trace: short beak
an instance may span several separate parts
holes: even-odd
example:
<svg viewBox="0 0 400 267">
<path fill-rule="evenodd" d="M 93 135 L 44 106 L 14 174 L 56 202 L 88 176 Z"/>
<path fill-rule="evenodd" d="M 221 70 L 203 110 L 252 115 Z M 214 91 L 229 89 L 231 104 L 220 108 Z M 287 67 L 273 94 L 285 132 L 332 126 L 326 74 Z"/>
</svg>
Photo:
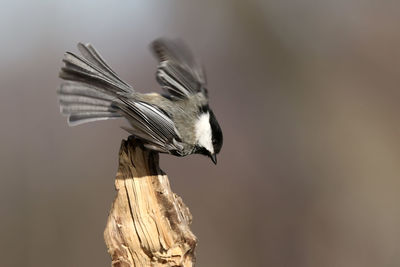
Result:
<svg viewBox="0 0 400 267">
<path fill-rule="evenodd" d="M 210 157 L 215 165 L 217 164 L 217 159 L 216 154 L 211 154 Z"/>
</svg>

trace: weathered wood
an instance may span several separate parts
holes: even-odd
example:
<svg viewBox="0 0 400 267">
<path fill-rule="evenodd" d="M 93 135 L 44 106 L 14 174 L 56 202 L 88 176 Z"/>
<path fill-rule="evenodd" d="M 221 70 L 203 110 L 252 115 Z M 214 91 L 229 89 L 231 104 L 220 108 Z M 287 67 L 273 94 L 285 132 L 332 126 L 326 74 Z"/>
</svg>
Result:
<svg viewBox="0 0 400 267">
<path fill-rule="evenodd" d="M 194 250 L 197 243 L 196 238 L 189 228 L 192 218 L 189 210 L 178 196 L 171 191 L 167 175 L 161 171 L 158 164 L 159 160 L 158 154 L 145 149 L 138 140 L 129 137 L 128 141 L 123 140 L 121 146 L 119 154 L 119 167 L 115 182 L 117 194 L 111 209 L 104 234 L 105 241 L 112 259 L 112 266 L 158 266 L 194 266 L 195 257 Z"/>
</svg>

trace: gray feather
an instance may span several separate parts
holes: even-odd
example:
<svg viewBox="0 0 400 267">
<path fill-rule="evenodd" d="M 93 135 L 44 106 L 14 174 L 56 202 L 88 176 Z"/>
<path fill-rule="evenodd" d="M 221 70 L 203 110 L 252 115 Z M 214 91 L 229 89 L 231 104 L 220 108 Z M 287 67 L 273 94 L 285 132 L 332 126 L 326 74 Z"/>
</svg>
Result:
<svg viewBox="0 0 400 267">
<path fill-rule="evenodd" d="M 107 112 L 84 112 L 86 113 L 82 113 L 69 115 L 68 119 L 68 123 L 70 126 L 74 126 L 89 122 L 91 122 L 101 120 L 105 120 L 119 117 L 118 114 Z"/>
<path fill-rule="evenodd" d="M 61 85 L 58 91 L 59 96 L 60 95 L 77 95 L 84 96 L 111 101 L 116 99 L 117 98 L 104 91 L 103 89 L 92 86 L 78 82 L 70 81 L 66 81 L 61 84 Z"/>
<path fill-rule="evenodd" d="M 112 107 L 114 101 L 118 101 L 118 94 L 125 93 L 123 94 L 134 93 L 133 88 L 122 80 L 118 76 L 105 62 L 93 47 L 89 45 L 78 44 L 78 47 L 83 57 L 67 52 L 64 56 L 63 60 L 65 64 L 60 73 L 60 77 L 67 80 L 61 84 L 58 93 L 61 113 L 68 116 L 68 123 L 72 126 L 94 121 L 121 117 L 122 115 L 118 113 L 116 109 Z"/>
<path fill-rule="evenodd" d="M 61 69 L 60 77 L 69 80 L 73 80 L 78 81 L 85 82 L 92 85 L 95 85 L 101 88 L 107 89 L 111 92 L 130 92 L 132 88 L 128 88 L 123 84 L 109 76 L 99 68 L 94 65 L 88 61 L 84 58 L 69 52 L 67 52 L 64 57 L 65 67 Z"/>
<path fill-rule="evenodd" d="M 165 153 L 168 152 L 163 144 L 164 143 L 157 142 L 153 137 L 149 135 L 145 132 L 139 129 L 123 127 L 124 126 L 120 127 L 125 130 L 131 134 L 147 142 L 148 142 L 149 146 L 151 143 L 152 150 L 154 150 Z"/>
<path fill-rule="evenodd" d="M 181 148 L 179 143 L 180 137 L 178 132 L 175 127 L 174 122 L 166 115 L 156 107 L 143 102 L 138 102 L 127 99 L 121 96 L 120 99 L 122 103 L 116 106 L 125 114 L 125 116 L 134 128 L 136 135 L 142 138 L 156 146 L 160 147 L 160 149 L 165 151 L 178 150 Z"/>
<path fill-rule="evenodd" d="M 94 105 L 101 106 L 111 106 L 111 101 L 107 100 L 78 95 L 70 95 L 60 94 L 59 97 L 59 101 L 61 105 L 69 105 L 67 104 L 72 103 L 76 104 L 77 103 Z"/>
<path fill-rule="evenodd" d="M 157 80 L 164 90 L 168 92 L 172 95 L 179 98 L 183 98 L 200 92 L 207 96 L 206 84 L 206 80 L 203 68 L 198 65 L 190 51 L 183 42 L 177 40 L 173 41 L 165 39 L 158 39 L 152 43 L 152 50 L 160 63 L 156 75 Z"/>
<path fill-rule="evenodd" d="M 101 56 L 91 44 L 86 44 L 78 43 L 78 48 L 83 56 L 85 58 L 92 63 L 101 69 L 111 77 L 123 84 L 128 88 L 133 90 L 132 87 L 121 79 L 119 77 L 108 65 Z"/>
<path fill-rule="evenodd" d="M 76 114 L 88 112 L 108 112 L 112 113 L 115 112 L 111 107 L 101 106 L 90 105 L 78 104 L 70 104 L 66 105 L 62 105 L 60 106 L 60 110 L 63 115 Z"/>
</svg>

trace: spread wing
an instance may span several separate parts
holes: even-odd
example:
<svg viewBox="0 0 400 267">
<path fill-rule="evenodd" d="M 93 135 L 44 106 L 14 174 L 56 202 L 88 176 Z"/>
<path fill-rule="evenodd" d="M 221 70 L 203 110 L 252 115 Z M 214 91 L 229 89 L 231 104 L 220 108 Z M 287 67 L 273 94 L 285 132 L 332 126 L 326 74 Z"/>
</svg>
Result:
<svg viewBox="0 0 400 267">
<path fill-rule="evenodd" d="M 173 152 L 180 154 L 183 148 L 180 142 L 180 137 L 178 131 L 177 131 L 173 122 L 166 114 L 156 107 L 146 103 L 129 99 L 123 96 L 119 96 L 119 101 L 114 102 L 115 107 L 124 113 L 126 117 L 134 128 L 131 129 L 123 128 L 132 134 L 148 142 L 149 143 L 145 145 L 151 149 L 166 153 Z"/>
<path fill-rule="evenodd" d="M 154 54 L 160 62 L 157 70 L 156 77 L 158 82 L 162 87 L 166 91 L 175 97 L 182 98 L 201 92 L 207 97 L 206 80 L 205 74 L 203 68 L 196 62 L 187 46 L 182 41 L 173 41 L 165 39 L 158 39 L 152 43 L 151 47 Z"/>
</svg>

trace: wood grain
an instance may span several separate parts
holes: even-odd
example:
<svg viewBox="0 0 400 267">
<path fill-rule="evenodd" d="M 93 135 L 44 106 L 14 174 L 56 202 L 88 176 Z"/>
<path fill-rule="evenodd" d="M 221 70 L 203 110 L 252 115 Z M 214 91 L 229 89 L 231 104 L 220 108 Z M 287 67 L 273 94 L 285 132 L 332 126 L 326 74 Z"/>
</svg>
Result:
<svg viewBox="0 0 400 267">
<path fill-rule="evenodd" d="M 112 206 L 104 233 L 105 241 L 112 259 L 112 266 L 190 266 L 194 266 L 195 256 L 194 252 L 197 242 L 195 235 L 191 232 L 189 226 L 192 220 L 190 212 L 179 196 L 172 192 L 167 175 L 161 171 L 158 164 L 159 160 L 158 154 L 145 149 L 138 140 L 130 137 L 127 141 L 123 140 L 121 146 L 119 154 L 119 167 L 115 182 L 117 194 Z"/>
</svg>

